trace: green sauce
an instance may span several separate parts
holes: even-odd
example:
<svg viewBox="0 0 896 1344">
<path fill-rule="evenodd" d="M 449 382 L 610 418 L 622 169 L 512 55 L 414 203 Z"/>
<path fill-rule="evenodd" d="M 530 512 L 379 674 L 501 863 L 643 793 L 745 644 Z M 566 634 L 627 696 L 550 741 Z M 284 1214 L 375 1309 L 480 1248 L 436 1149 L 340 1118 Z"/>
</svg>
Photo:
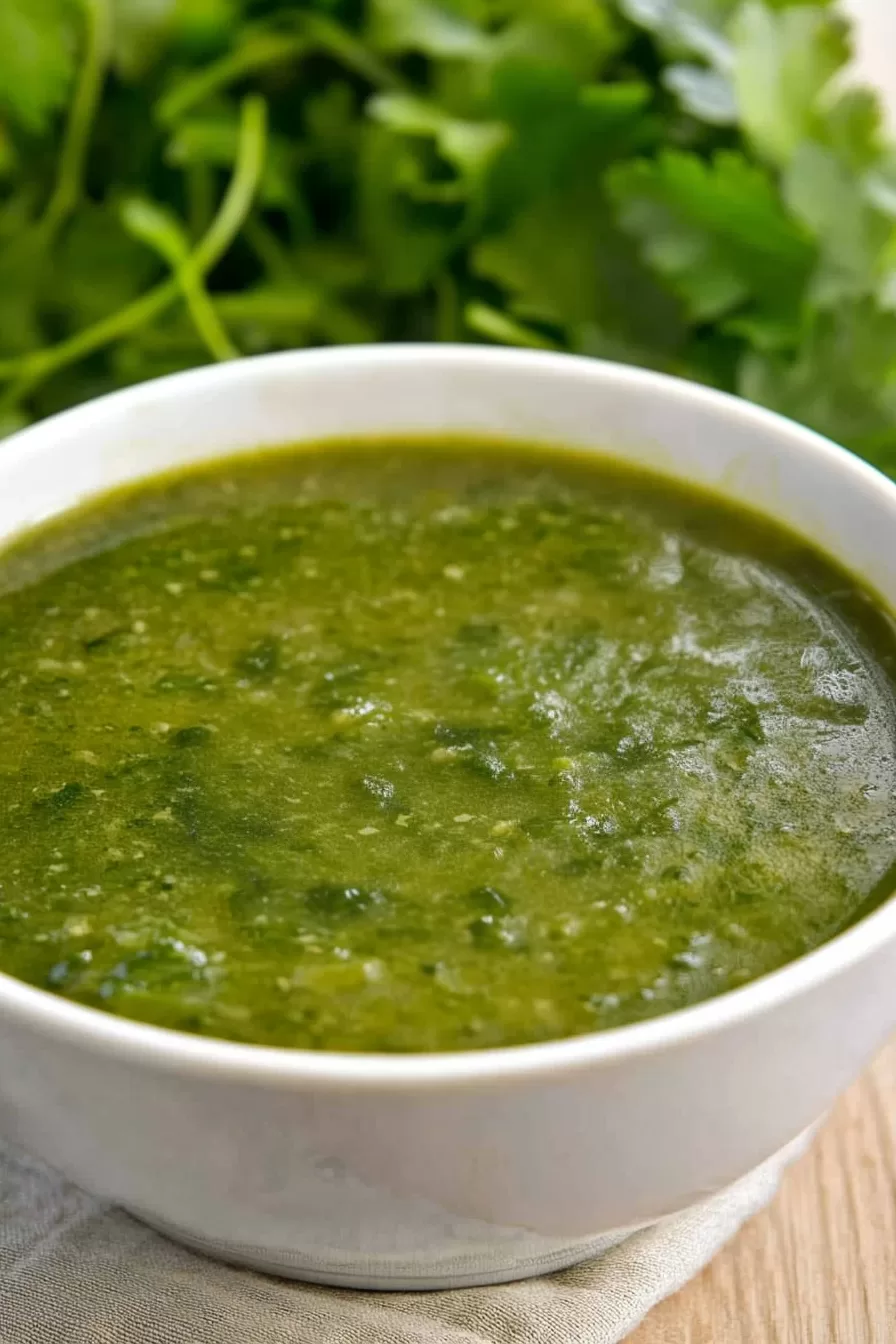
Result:
<svg viewBox="0 0 896 1344">
<path fill-rule="evenodd" d="M 73 1000 L 163 1026 L 246 1042 L 340 1050 L 423 1051 L 501 1046 L 573 1035 L 661 1014 L 742 984 L 817 946 L 886 895 L 896 856 L 896 637 L 888 619 L 854 580 L 785 531 L 714 500 L 598 457 L 472 444 L 398 444 L 320 447 L 233 461 L 122 492 L 23 539 L 0 559 L 0 969 Z"/>
</svg>

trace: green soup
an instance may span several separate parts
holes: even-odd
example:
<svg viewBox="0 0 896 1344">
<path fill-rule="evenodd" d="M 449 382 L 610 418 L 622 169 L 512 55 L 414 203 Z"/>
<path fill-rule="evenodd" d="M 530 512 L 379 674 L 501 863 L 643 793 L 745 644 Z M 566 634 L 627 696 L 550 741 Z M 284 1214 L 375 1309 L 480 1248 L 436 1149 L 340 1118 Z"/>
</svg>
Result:
<svg viewBox="0 0 896 1344">
<path fill-rule="evenodd" d="M 896 858 L 896 639 L 890 622 L 854 580 L 781 528 L 602 458 L 482 444 L 325 445 L 228 462 L 121 493 L 24 538 L 0 562 L 0 969 L 76 1001 L 163 1026 L 246 1042 L 340 1050 L 425 1051 L 501 1046 L 585 1033 L 673 1010 L 742 984 L 823 943 L 886 894 Z"/>
</svg>

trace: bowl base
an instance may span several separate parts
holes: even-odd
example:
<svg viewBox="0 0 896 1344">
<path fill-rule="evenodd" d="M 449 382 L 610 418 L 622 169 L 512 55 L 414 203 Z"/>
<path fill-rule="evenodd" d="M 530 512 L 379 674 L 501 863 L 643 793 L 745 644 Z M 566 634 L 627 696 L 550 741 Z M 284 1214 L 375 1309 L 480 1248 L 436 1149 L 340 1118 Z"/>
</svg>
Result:
<svg viewBox="0 0 896 1344">
<path fill-rule="evenodd" d="M 352 1257 L 334 1254 L 325 1259 L 320 1253 L 257 1246 L 208 1238 L 174 1226 L 130 1206 L 126 1212 L 156 1231 L 195 1252 L 241 1268 L 325 1286 L 372 1291 L 433 1291 L 494 1285 L 554 1273 L 605 1253 L 639 1230 L 665 1222 L 666 1218 L 567 1243 L 549 1240 L 550 1250 L 545 1250 L 546 1239 L 532 1235 L 528 1245 L 516 1242 L 512 1248 L 499 1243 L 482 1249 L 481 1267 L 471 1267 L 471 1256 L 464 1265 L 421 1253 L 416 1263 L 358 1254 Z M 787 1167 L 807 1149 L 821 1122 L 817 1122 L 743 1178 L 744 1182 L 761 1173 L 764 1191 L 773 1192 Z M 666 1216 L 672 1219 L 684 1210 Z"/>
<path fill-rule="evenodd" d="M 503 1263 L 501 1267 L 461 1272 L 447 1268 L 442 1272 L 407 1273 L 407 1263 L 393 1270 L 379 1262 L 365 1262 L 361 1256 L 355 1257 L 355 1268 L 327 1268 L 302 1256 L 283 1251 L 233 1244 L 195 1236 L 133 1209 L 125 1209 L 134 1217 L 160 1234 L 192 1251 L 237 1268 L 252 1270 L 269 1275 L 334 1288 L 381 1292 L 424 1292 L 490 1286 L 558 1272 L 595 1257 L 619 1244 L 639 1228 L 635 1227 L 564 1246 L 553 1254 Z"/>
</svg>

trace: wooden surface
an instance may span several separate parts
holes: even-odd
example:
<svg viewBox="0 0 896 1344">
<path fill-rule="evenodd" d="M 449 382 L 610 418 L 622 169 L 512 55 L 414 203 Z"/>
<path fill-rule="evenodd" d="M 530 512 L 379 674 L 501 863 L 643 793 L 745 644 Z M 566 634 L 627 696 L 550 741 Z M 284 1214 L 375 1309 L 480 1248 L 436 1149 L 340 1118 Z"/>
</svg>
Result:
<svg viewBox="0 0 896 1344">
<path fill-rule="evenodd" d="M 751 1222 L 700 1277 L 652 1313 L 628 1344 L 896 1344 L 896 1041 L 840 1103 L 809 1153 L 787 1174 L 775 1203 Z"/>
</svg>

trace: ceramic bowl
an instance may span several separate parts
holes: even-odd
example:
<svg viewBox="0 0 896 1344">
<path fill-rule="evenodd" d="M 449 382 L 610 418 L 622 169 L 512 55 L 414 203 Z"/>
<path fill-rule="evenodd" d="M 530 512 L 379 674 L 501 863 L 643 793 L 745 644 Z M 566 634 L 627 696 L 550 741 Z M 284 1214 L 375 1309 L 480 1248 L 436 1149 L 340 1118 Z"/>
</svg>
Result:
<svg viewBox="0 0 896 1344">
<path fill-rule="evenodd" d="M 624 1233 L 698 1202 L 785 1148 L 820 1117 L 896 1023 L 896 905 L 891 901 L 832 942 L 772 975 L 699 1006 L 621 1029 L 529 1047 L 428 1056 L 345 1055 L 259 1048 L 201 1039 L 114 1018 L 0 976 L 0 1127 L 83 1185 L 185 1242 L 235 1262 L 327 1283 L 377 1288 L 431 1288 L 505 1280 L 567 1266 Z M 42 423 L 3 444 L 0 454 L 0 539 L 103 490 L 172 467 L 263 445 L 357 434 L 463 432 L 505 435 L 620 454 L 769 513 L 824 548 L 896 606 L 896 486 L 833 444 L 770 413 L 702 388 L 641 371 L 570 357 L 473 348 L 395 346 L 284 354 L 213 367 L 138 386 Z"/>
</svg>

